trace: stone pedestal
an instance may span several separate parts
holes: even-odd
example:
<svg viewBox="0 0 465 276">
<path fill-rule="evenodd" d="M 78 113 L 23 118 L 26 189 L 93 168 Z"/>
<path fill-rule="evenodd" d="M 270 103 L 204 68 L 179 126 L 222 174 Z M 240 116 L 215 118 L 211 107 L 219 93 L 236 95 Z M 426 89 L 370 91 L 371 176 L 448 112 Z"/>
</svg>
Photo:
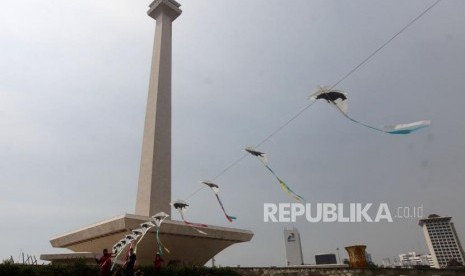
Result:
<svg viewBox="0 0 465 276">
<path fill-rule="evenodd" d="M 201 229 L 208 234 L 206 235 L 200 234 L 189 226 L 182 222 L 169 220 L 163 223 L 160 232 L 160 238 L 164 245 L 170 250 L 169 254 L 165 252 L 163 257 L 165 264 L 172 262 L 183 265 L 203 265 L 213 257 L 227 247 L 235 243 L 245 242 L 250 241 L 253 235 L 251 231 L 228 228 L 213 226 L 209 226 Z M 100 256 L 104 247 L 110 250 L 115 243 L 126 235 L 130 234 L 130 230 L 138 228 L 140 224 L 149 220 L 149 217 L 126 214 L 52 238 L 50 243 L 55 247 L 69 249 L 77 253 L 71 254 L 45 254 L 40 257 L 43 260 L 62 263 L 67 262 L 74 258 L 92 259 L 92 256 Z M 144 265 L 151 265 L 156 253 L 158 249 L 155 236 L 155 230 L 153 227 L 139 244 L 137 249 L 138 263 Z"/>
</svg>

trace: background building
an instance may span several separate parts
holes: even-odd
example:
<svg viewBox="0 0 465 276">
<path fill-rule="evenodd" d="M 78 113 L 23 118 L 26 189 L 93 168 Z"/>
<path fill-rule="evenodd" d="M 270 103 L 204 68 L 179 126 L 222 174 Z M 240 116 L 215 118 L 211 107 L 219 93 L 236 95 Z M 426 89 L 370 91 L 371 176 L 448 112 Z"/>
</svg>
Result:
<svg viewBox="0 0 465 276">
<path fill-rule="evenodd" d="M 395 265 L 391 263 L 391 262 L 390 258 L 383 258 L 382 262 L 382 266 L 385 267 L 394 267 Z"/>
<path fill-rule="evenodd" d="M 428 247 L 434 263 L 434 267 L 439 268 L 447 267 L 448 262 L 454 259 L 463 265 L 465 263 L 463 250 L 455 229 L 454 225 L 451 221 L 451 217 L 441 217 L 435 214 L 431 214 L 427 219 L 420 219 L 419 224 L 423 229 L 423 231 L 426 241 Z"/>
<path fill-rule="evenodd" d="M 332 253 L 328 254 L 319 254 L 315 255 L 315 262 L 317 265 L 330 264 L 337 264 L 336 255 Z"/>
<path fill-rule="evenodd" d="M 406 254 L 399 254 L 399 266 L 404 267 L 425 266 L 427 266 L 434 267 L 434 261 L 432 255 L 428 254 L 418 254 L 415 252 L 410 252 Z"/>
<path fill-rule="evenodd" d="M 297 229 L 295 228 L 291 228 L 293 229 L 285 229 L 284 232 L 284 238 L 286 257 L 286 263 L 288 266 L 297 265 L 303 265 L 303 256 L 302 252 L 300 235 Z"/>
<path fill-rule="evenodd" d="M 372 263 L 373 261 L 372 262 L 372 257 L 370 253 L 366 252 L 365 251 L 365 255 L 367 263 Z"/>
</svg>

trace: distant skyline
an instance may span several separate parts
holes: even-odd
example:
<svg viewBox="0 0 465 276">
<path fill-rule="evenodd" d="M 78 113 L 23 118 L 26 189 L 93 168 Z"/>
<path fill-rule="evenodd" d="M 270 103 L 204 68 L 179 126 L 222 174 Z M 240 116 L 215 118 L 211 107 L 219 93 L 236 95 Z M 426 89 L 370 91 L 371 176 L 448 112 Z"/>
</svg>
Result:
<svg viewBox="0 0 465 276">
<path fill-rule="evenodd" d="M 347 257 L 344 246 L 365 243 L 376 264 L 405 252 L 429 253 L 417 219 L 397 219 L 391 223 L 311 223 L 304 220 L 293 223 L 264 223 L 263 218 L 264 203 L 294 202 L 257 160 L 248 156 L 213 181 L 221 187 L 220 195 L 229 214 L 239 217 L 235 223 L 227 222 L 210 190 L 205 189 L 193 194 L 201 185 L 198 181 L 212 179 L 244 154 L 243 147 L 257 145 L 309 103 L 307 97 L 319 85 L 332 85 L 435 1 L 379 1 L 295 0 L 290 2 L 257 0 L 245 4 L 235 1 L 179 1 L 183 13 L 173 24 L 173 56 L 172 199 L 186 199 L 191 206 L 186 216 L 189 220 L 215 225 L 253 230 L 255 235 L 251 242 L 232 246 L 215 257 L 218 266 L 284 266 L 286 258 L 282 235 L 284 228 L 296 227 L 300 231 L 304 263 L 314 263 L 313 256 L 319 253 L 335 253 L 339 247 L 342 259 Z M 32 255 L 67 251 L 53 248 L 48 241 L 51 237 L 125 213 L 134 213 L 155 21 L 145 14 L 151 1 L 134 2 L 118 0 L 68 2 L 19 0 L 1 2 L 0 7 L 0 203 L 3 236 L 8 235 L 0 250 L 0 259 L 18 256 L 21 250 Z M 380 133 L 353 124 L 324 102 L 319 101 L 257 149 L 267 153 L 271 166 L 288 185 L 310 203 L 387 203 L 391 208 L 424 206 L 424 217 L 432 213 L 452 217 L 461 241 L 465 236 L 464 192 L 465 168 L 465 124 L 463 120 L 465 50 L 465 1 L 450 0 L 441 2 L 337 87 L 349 94 L 349 114 L 361 121 L 378 126 L 429 119 L 432 126 L 407 136 L 397 136 Z M 181 219 L 173 211 L 173 219 Z"/>
</svg>

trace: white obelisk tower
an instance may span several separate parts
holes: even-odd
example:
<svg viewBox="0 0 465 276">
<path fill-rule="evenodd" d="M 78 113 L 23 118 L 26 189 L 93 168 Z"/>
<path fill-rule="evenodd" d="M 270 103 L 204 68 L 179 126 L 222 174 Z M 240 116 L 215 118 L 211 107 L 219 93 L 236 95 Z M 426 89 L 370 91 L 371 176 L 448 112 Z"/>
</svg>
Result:
<svg viewBox="0 0 465 276">
<path fill-rule="evenodd" d="M 181 13 L 180 4 L 173 0 L 155 0 L 150 6 L 148 15 L 156 20 L 156 27 L 151 69 L 142 151 L 140 172 L 136 205 L 136 214 L 125 214 L 51 238 L 50 242 L 54 247 L 70 249 L 76 253 L 50 254 L 42 254 L 40 259 L 60 263 L 69 263 L 79 259 L 84 259 L 94 264 L 96 255 L 101 253 L 103 248 L 110 248 L 122 238 L 131 233 L 131 229 L 139 228 L 141 223 L 149 221 L 154 214 L 161 211 L 171 214 L 171 149 L 171 57 L 172 23 Z M 253 236 L 253 231 L 213 226 L 209 224 L 206 236 L 194 231 L 190 226 L 175 220 L 164 221 L 158 236 L 171 251 L 163 257 L 167 264 L 171 261 L 185 265 L 204 265 L 207 261 L 232 244 L 250 241 Z M 137 260 L 139 264 L 151 265 L 157 250 L 155 228 L 151 230 L 138 247 Z"/>
<path fill-rule="evenodd" d="M 151 216 L 158 212 L 164 212 L 171 215 L 171 207 L 169 204 L 171 200 L 171 93 L 172 37 L 172 23 L 181 13 L 180 4 L 173 0 L 156 0 L 150 6 L 148 15 L 156 20 L 155 40 L 153 50 L 145 123 L 137 197 L 135 215 Z"/>
</svg>

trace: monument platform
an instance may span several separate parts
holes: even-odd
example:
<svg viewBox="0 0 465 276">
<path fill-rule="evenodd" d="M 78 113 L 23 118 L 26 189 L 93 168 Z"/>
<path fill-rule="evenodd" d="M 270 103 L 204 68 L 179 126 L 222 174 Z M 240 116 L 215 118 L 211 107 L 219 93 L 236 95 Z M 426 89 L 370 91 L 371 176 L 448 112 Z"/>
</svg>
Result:
<svg viewBox="0 0 465 276">
<path fill-rule="evenodd" d="M 224 249 L 233 244 L 250 241 L 254 234 L 251 231 L 224 227 L 210 226 L 200 229 L 208 234 L 202 235 L 181 221 L 165 220 L 161 226 L 159 235 L 162 242 L 170 251 L 170 253 L 165 253 L 163 257 L 165 264 L 172 262 L 183 265 L 203 265 Z M 112 246 L 126 235 L 130 234 L 132 229 L 139 228 L 141 223 L 149 221 L 150 217 L 129 214 L 125 214 L 96 224 L 85 227 L 75 231 L 51 238 L 50 242 L 54 248 L 67 248 L 77 253 L 53 254 L 45 254 L 41 256 L 42 260 L 50 261 L 58 263 L 72 259 L 80 258 L 87 259 L 91 256 L 100 256 L 104 247 L 111 251 Z M 156 241 L 155 229 L 153 227 L 138 245 L 137 250 L 137 259 L 139 264 L 146 265 L 151 265 L 158 248 Z"/>
</svg>

